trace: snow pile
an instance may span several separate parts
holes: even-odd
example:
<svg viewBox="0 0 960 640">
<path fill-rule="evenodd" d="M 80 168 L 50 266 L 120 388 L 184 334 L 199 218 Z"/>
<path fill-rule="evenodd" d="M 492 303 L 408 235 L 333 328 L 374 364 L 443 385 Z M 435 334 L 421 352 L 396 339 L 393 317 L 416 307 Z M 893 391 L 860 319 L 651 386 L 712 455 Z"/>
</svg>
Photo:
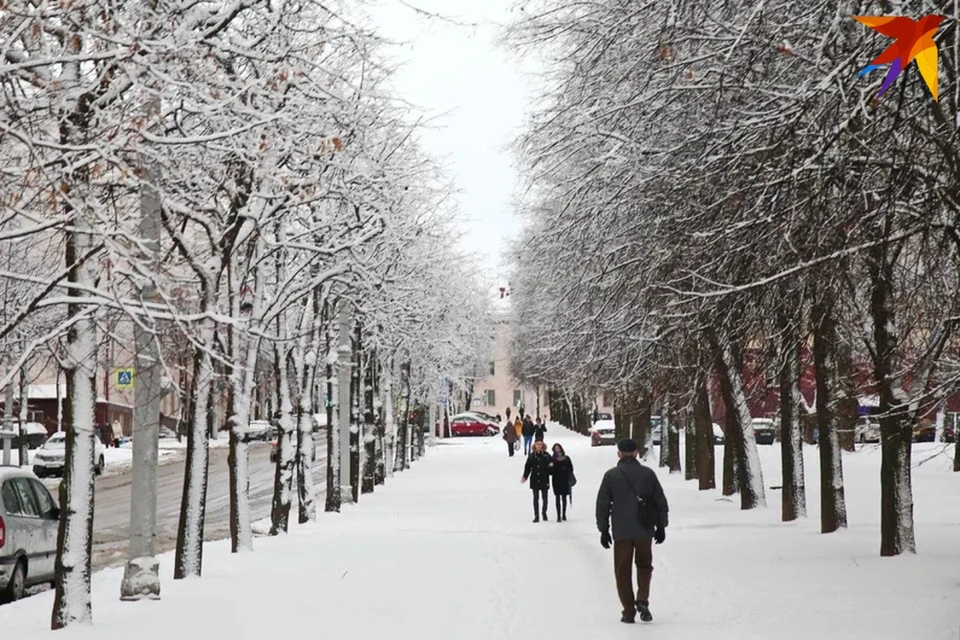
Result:
<svg viewBox="0 0 960 640">
<path fill-rule="evenodd" d="M 318 523 L 292 527 L 290 536 L 257 539 L 255 553 L 230 556 L 228 541 L 206 545 L 202 579 L 173 582 L 171 555 L 160 557 L 163 594 L 161 602 L 122 603 L 117 599 L 122 570 L 108 570 L 94 576 L 94 627 L 77 627 L 56 635 L 49 631 L 50 592 L 0 609 L 0 627 L 10 638 L 92 640 L 168 640 L 172 637 L 226 637 L 240 640 L 292 637 L 320 628 L 329 637 L 374 638 L 402 637 L 500 640 L 614 638 L 749 640 L 828 638 L 898 639 L 958 637 L 956 515 L 960 510 L 960 493 L 941 445 L 917 445 L 915 479 L 918 556 L 879 558 L 879 450 L 872 446 L 844 457 L 850 529 L 826 536 L 818 534 L 819 496 L 816 449 L 805 447 L 810 518 L 783 525 L 775 506 L 742 513 L 737 500 L 724 499 L 719 491 L 701 492 L 679 475 L 659 474 L 672 507 L 666 544 L 656 547 L 651 603 L 655 621 L 645 630 L 621 624 L 610 553 L 601 549 L 593 521 L 594 493 L 603 472 L 616 461 L 614 447 L 589 448 L 588 439 L 552 428 L 547 442 L 561 441 L 572 458 L 578 479 L 568 522 L 532 524 L 531 491 L 520 483 L 524 457 L 508 457 L 499 438 L 466 438 L 431 450 L 428 456 L 340 514 L 319 514 Z M 759 454 L 766 478 L 779 478 L 779 446 L 760 446 Z"/>
</svg>

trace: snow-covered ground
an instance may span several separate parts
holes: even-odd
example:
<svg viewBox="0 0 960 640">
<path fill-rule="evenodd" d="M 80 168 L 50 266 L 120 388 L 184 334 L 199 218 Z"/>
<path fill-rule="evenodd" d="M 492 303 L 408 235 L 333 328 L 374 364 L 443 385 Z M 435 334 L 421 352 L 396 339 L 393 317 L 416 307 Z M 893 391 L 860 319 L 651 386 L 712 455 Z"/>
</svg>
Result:
<svg viewBox="0 0 960 640">
<path fill-rule="evenodd" d="M 919 555 L 892 559 L 878 557 L 879 452 L 873 447 L 844 456 L 851 529 L 824 537 L 818 533 L 816 448 L 806 451 L 809 519 L 791 524 L 779 523 L 779 476 L 779 447 L 760 447 L 769 507 L 746 514 L 716 492 L 697 492 L 695 484 L 659 471 L 672 506 L 667 542 L 655 548 L 655 569 L 651 602 L 655 621 L 644 629 L 620 623 L 610 552 L 601 549 L 593 520 L 594 493 L 603 471 L 615 462 L 614 447 L 590 448 L 584 437 L 566 433 L 560 436 L 576 466 L 578 481 L 568 523 L 531 523 L 530 491 L 519 482 L 524 458 L 509 458 L 499 438 L 448 441 L 428 451 L 428 457 L 339 515 L 321 515 L 316 525 L 294 527 L 287 538 L 257 538 L 253 554 L 231 556 L 227 542 L 211 543 L 204 552 L 204 578 L 174 583 L 170 555 L 161 558 L 163 581 L 161 602 L 119 602 L 120 569 L 94 575 L 94 627 L 48 633 L 51 592 L 0 608 L 0 627 L 5 637 L 93 640 L 168 640 L 172 637 L 219 637 L 254 640 L 320 634 L 326 637 L 492 639 L 500 640 L 618 638 L 751 640 L 826 638 L 915 639 L 960 637 L 958 515 L 960 508 L 959 474 L 949 473 L 949 456 L 938 456 L 914 470 Z M 918 461 L 943 446 L 921 444 L 915 450 Z"/>
</svg>

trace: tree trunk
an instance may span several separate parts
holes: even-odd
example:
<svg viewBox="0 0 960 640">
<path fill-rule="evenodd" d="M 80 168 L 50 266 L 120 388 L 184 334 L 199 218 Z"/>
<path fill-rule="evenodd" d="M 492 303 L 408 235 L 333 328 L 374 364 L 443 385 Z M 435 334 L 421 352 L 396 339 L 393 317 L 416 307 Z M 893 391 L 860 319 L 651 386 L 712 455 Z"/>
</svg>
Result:
<svg viewBox="0 0 960 640">
<path fill-rule="evenodd" d="M 766 505 L 764 485 L 757 446 L 751 423 L 751 416 L 745 393 L 741 371 L 742 358 L 736 356 L 732 345 L 728 345 L 722 349 L 716 349 L 716 366 L 721 392 L 726 408 L 728 428 L 725 441 L 732 442 L 734 456 L 737 463 L 736 484 L 740 491 L 741 509 L 747 510 Z"/>
<path fill-rule="evenodd" d="M 362 493 L 372 493 L 376 484 L 376 469 L 377 465 L 375 423 L 373 376 L 373 370 L 375 363 L 372 358 L 368 358 L 362 374 L 363 426 L 363 437 L 364 457 L 363 474 L 361 487 Z"/>
<path fill-rule="evenodd" d="M 376 359 L 373 381 L 375 432 L 375 455 L 376 459 L 375 472 L 375 484 L 384 485 L 387 473 L 387 457 L 386 434 L 382 383 L 383 385 L 383 375 L 381 363 Z"/>
<path fill-rule="evenodd" d="M 696 424 L 697 444 L 697 474 L 699 482 L 699 490 L 708 490 L 716 488 L 715 475 L 715 450 L 712 420 L 710 409 L 708 391 L 708 379 L 705 374 L 698 378 L 694 410 L 694 419 Z"/>
<path fill-rule="evenodd" d="M 294 429 L 292 412 L 293 408 L 291 397 L 288 372 L 288 359 L 279 340 L 275 344 L 275 376 L 279 388 L 280 398 L 279 406 L 280 410 L 277 449 L 278 455 L 275 468 L 274 489 L 271 513 L 271 523 L 270 536 L 288 532 L 289 516 L 292 503 L 293 482 L 295 455 L 293 443 Z"/>
<path fill-rule="evenodd" d="M 326 439 L 327 447 L 325 512 L 339 512 L 341 505 L 340 455 L 339 428 L 339 386 L 338 382 L 339 352 L 335 347 L 337 342 L 336 333 L 336 324 L 333 320 L 332 308 L 329 303 L 324 302 L 324 315 L 326 322 L 325 346 L 326 360 L 326 410 L 327 418 Z"/>
<path fill-rule="evenodd" d="M 647 391 L 643 391 L 638 396 L 637 410 L 634 414 L 635 418 L 631 422 L 631 426 L 633 433 L 633 438 L 638 444 L 639 457 L 644 460 L 651 462 L 654 454 L 654 447 L 652 441 L 652 415 L 653 403 L 651 394 Z"/>
<path fill-rule="evenodd" d="M 306 361 L 302 350 L 298 359 L 300 366 L 299 377 L 300 383 L 297 396 L 296 431 L 297 438 L 296 457 L 298 500 L 298 522 L 302 524 L 316 519 L 316 507 L 314 501 L 314 489 L 313 466 L 315 455 L 315 444 L 313 436 L 313 418 L 314 408 L 312 400 L 312 389 L 316 382 L 316 373 L 319 363 L 310 364 Z M 309 348 L 311 353 L 316 354 L 319 346 L 314 338 Z M 311 334 L 318 335 L 319 329 L 315 329 Z"/>
<path fill-rule="evenodd" d="M 669 395 L 666 395 L 662 401 L 659 408 L 660 420 L 660 431 L 659 468 L 668 467 L 670 458 L 671 440 L 670 442 L 669 432 L 672 420 L 671 411 L 671 401 Z"/>
<path fill-rule="evenodd" d="M 394 469 L 396 471 L 402 471 L 409 468 L 408 448 L 409 446 L 409 371 L 410 367 L 408 362 L 402 364 L 400 368 L 401 379 L 400 384 L 402 394 L 399 408 L 401 412 L 397 437 L 396 442 L 396 463 Z"/>
<path fill-rule="evenodd" d="M 362 350 L 360 321 L 355 321 L 351 376 L 351 396 L 350 403 L 351 419 L 349 437 L 350 480 L 352 500 L 355 505 L 359 500 L 361 472 L 360 463 L 360 445 L 362 386 L 361 358 Z"/>
<path fill-rule="evenodd" d="M 214 398 L 211 386 L 212 374 L 212 360 L 207 345 L 211 345 L 214 331 L 211 321 L 205 320 L 203 330 L 203 344 L 198 346 L 194 355 L 194 372 L 191 395 L 195 400 L 190 404 L 189 425 L 183 487 L 174 568 L 174 579 L 200 576 L 202 572 L 202 551 L 208 478 L 209 450 L 207 438 L 209 431 L 208 419 L 209 407 Z"/>
<path fill-rule="evenodd" d="M 83 305 L 70 303 L 66 311 L 74 321 L 67 333 L 67 355 L 71 366 L 67 371 L 67 400 L 65 410 L 65 421 L 67 425 L 64 473 L 59 489 L 60 516 L 55 567 L 55 594 L 50 628 L 57 630 L 76 623 L 88 623 L 92 621 L 91 576 L 94 506 L 94 467 L 95 375 L 97 340 L 96 320 Z M 96 286 L 93 268 L 87 254 L 93 249 L 90 236 L 72 228 L 67 234 L 65 255 L 69 285 L 67 294 L 72 297 L 81 298 L 87 295 L 87 290 Z"/>
<path fill-rule="evenodd" d="M 799 376 L 800 370 L 799 347 L 792 332 L 789 331 L 780 348 L 783 360 L 779 374 L 782 480 L 781 520 L 787 522 L 806 516 L 806 504 L 802 444 L 802 436 L 799 417 Z"/>
<path fill-rule="evenodd" d="M 694 480 L 698 478 L 697 469 L 697 443 L 696 426 L 691 409 L 684 410 L 684 445 L 685 457 L 684 461 L 685 469 L 685 480 Z"/>
<path fill-rule="evenodd" d="M 669 429 L 661 436 L 669 440 L 669 447 L 667 465 L 671 474 L 681 472 L 679 433 L 679 420 L 677 411 L 672 405 L 669 409 Z"/>
<path fill-rule="evenodd" d="M 888 262 L 885 246 L 870 252 L 871 290 L 871 315 L 873 323 L 874 353 L 874 379 L 878 388 L 880 402 L 881 458 L 881 533 L 880 556 L 893 556 L 916 551 L 914 529 L 911 466 L 912 442 L 912 422 L 909 416 L 898 365 L 898 342 L 895 325 L 895 310 L 893 304 L 893 265 Z"/>
<path fill-rule="evenodd" d="M 832 308 L 833 302 L 823 290 L 814 310 L 813 344 L 814 366 L 816 378 L 816 404 L 820 467 L 821 495 L 821 533 L 829 533 L 847 526 L 841 455 L 838 438 L 832 385 L 836 383 L 835 357 L 837 337 L 835 321 Z"/>
</svg>

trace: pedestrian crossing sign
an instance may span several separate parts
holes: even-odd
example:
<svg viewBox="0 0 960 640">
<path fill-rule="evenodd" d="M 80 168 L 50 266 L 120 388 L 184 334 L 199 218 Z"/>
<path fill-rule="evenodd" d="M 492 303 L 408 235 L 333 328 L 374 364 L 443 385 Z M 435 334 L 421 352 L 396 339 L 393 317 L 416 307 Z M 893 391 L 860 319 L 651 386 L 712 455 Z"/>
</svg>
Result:
<svg viewBox="0 0 960 640">
<path fill-rule="evenodd" d="M 130 368 L 122 368 L 116 370 L 115 381 L 116 388 L 121 390 L 128 389 L 132 389 L 134 386 L 134 369 Z"/>
</svg>

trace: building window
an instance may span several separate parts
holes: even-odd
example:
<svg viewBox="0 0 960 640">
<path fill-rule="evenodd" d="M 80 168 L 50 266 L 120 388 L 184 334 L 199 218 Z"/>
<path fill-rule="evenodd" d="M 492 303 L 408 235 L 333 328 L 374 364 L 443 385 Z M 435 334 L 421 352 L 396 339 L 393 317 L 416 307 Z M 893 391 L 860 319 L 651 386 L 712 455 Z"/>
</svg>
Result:
<svg viewBox="0 0 960 640">
<path fill-rule="evenodd" d="M 495 375 L 495 362 L 491 361 L 489 364 L 489 375 L 491 376 Z"/>
<path fill-rule="evenodd" d="M 483 394 L 483 404 L 487 406 L 496 406 L 495 395 L 495 390 L 485 390 Z"/>
<path fill-rule="evenodd" d="M 518 407 L 523 406 L 523 393 L 522 389 L 515 389 L 513 395 L 513 402 L 514 406 Z"/>
</svg>

